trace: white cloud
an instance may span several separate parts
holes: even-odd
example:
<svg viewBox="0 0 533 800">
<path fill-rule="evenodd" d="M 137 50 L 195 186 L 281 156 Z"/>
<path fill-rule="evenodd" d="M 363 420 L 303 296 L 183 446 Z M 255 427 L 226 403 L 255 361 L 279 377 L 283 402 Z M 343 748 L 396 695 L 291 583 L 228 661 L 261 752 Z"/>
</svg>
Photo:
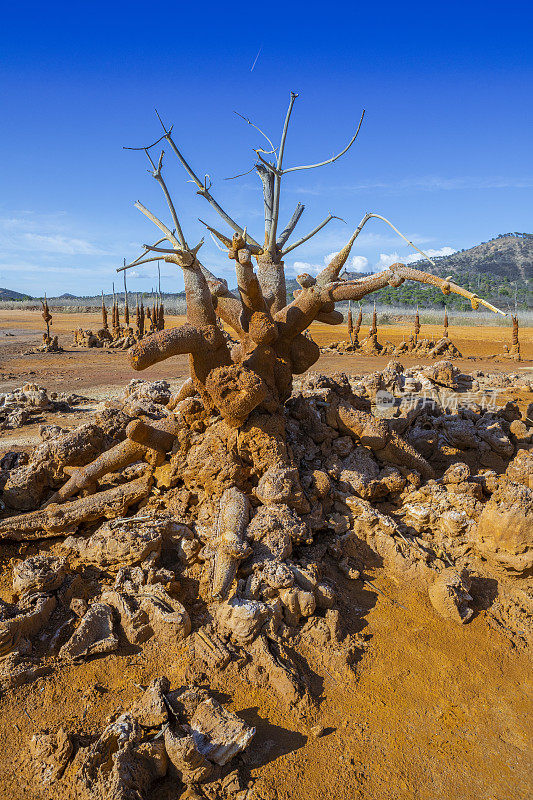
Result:
<svg viewBox="0 0 533 800">
<path fill-rule="evenodd" d="M 364 272 L 368 271 L 368 259 L 363 256 L 353 256 L 350 263 L 349 261 L 347 266 L 348 270 L 351 263 L 351 269 L 357 272 Z M 327 265 L 334 257 L 338 255 L 338 252 L 333 252 L 324 257 L 324 265 Z"/>
<path fill-rule="evenodd" d="M 24 239 L 29 245 L 30 249 L 40 250 L 45 252 L 69 255 L 106 255 L 105 251 L 95 246 L 90 242 L 84 239 L 70 237 L 57 234 L 53 235 L 44 235 L 32 233 L 24 233 Z"/>
<path fill-rule="evenodd" d="M 351 263 L 352 269 L 356 272 L 364 273 L 368 271 L 368 259 L 363 256 L 353 256 Z"/>
<path fill-rule="evenodd" d="M 374 271 L 379 271 L 388 267 L 395 263 L 400 261 L 400 257 L 398 252 L 394 252 L 392 253 L 381 253 L 378 260 L 374 266 Z"/>
<path fill-rule="evenodd" d="M 379 259 L 374 266 L 374 271 L 379 271 L 388 267 L 397 262 L 409 264 L 422 260 L 424 257 L 418 253 L 414 253 L 407 256 L 401 256 L 397 251 L 390 253 L 381 253 Z M 450 255 L 457 251 L 447 245 L 439 249 L 428 249 L 424 252 L 430 257 L 436 257 Z"/>
<path fill-rule="evenodd" d="M 312 264 L 308 262 L 296 261 L 292 266 L 293 274 L 296 276 L 305 273 L 316 276 L 321 269 L 323 268 L 322 265 L 316 264 Z"/>
</svg>

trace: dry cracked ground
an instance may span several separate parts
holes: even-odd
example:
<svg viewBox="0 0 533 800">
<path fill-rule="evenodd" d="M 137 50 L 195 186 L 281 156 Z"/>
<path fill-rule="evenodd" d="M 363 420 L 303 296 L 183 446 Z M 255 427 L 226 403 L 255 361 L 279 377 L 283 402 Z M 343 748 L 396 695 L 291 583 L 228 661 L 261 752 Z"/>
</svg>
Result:
<svg viewBox="0 0 533 800">
<path fill-rule="evenodd" d="M 67 333 L 81 322 L 53 315 L 64 353 L 23 355 L 40 340 L 36 317 L 2 311 L 5 340 L 0 349 L 1 566 L 0 581 L 0 797 L 99 800 L 172 800 L 180 798 L 259 800 L 319 798 L 504 800 L 531 797 L 531 604 L 533 553 L 533 376 L 531 331 L 522 331 L 522 363 L 491 359 L 508 337 L 506 330 L 450 332 L 464 358 L 452 361 L 323 355 L 313 371 L 296 383 L 284 415 L 293 472 L 273 469 L 268 447 L 253 425 L 235 433 L 218 417 L 204 414 L 196 397 L 180 398 L 179 388 L 189 369 L 180 356 L 133 381 L 125 352 L 73 350 Z M 386 448 L 369 431 L 355 435 L 349 414 L 370 410 L 390 434 Z M 430 464 L 432 473 L 395 459 L 394 436 L 400 436 Z M 318 326 L 313 336 L 324 345 L 329 334 Z M 391 329 L 384 338 L 402 337 Z"/>
</svg>

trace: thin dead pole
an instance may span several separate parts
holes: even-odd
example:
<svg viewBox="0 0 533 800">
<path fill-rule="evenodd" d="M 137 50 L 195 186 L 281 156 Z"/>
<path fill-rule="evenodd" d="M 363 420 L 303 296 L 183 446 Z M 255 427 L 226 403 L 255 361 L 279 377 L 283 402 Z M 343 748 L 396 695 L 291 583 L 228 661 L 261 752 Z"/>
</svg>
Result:
<svg viewBox="0 0 533 800">
<path fill-rule="evenodd" d="M 141 340 L 144 335 L 144 329 L 145 315 L 143 301 L 141 294 L 141 300 L 139 305 L 139 296 L 137 293 L 137 304 L 138 314 L 137 321 L 138 335 Z"/>
<path fill-rule="evenodd" d="M 444 306 L 444 337 L 448 338 L 448 317 L 447 310 L 446 306 Z"/>
<path fill-rule="evenodd" d="M 116 328 L 116 299 L 114 285 L 114 281 L 112 284 L 113 303 L 112 308 L 112 327 L 114 331 Z"/>
<path fill-rule="evenodd" d="M 372 321 L 372 325 L 370 331 L 369 330 L 369 335 L 377 335 L 377 316 L 376 305 L 374 301 L 374 303 Z"/>
<path fill-rule="evenodd" d="M 353 345 L 353 319 L 352 314 L 351 301 L 349 300 L 347 320 L 347 325 L 349 338 L 352 345 Z"/>
<path fill-rule="evenodd" d="M 164 330 L 165 324 L 165 318 L 164 316 L 165 312 L 163 300 L 160 283 L 159 286 L 159 303 L 158 326 L 158 330 Z"/>
<path fill-rule="evenodd" d="M 420 326 L 419 309 L 417 305 L 417 310 L 415 318 L 414 330 L 414 334 L 415 342 L 418 340 L 418 336 L 420 332 Z"/>
<path fill-rule="evenodd" d="M 148 299 L 147 298 L 146 317 L 150 322 L 150 327 L 152 323 L 152 313 L 150 304 Z M 152 289 L 151 292 L 152 294 Z"/>
<path fill-rule="evenodd" d="M 363 316 L 362 307 L 363 306 L 359 306 L 359 311 L 354 330 L 355 338 L 357 339 L 359 334 L 362 323 Z"/>
<path fill-rule="evenodd" d="M 124 269 L 123 273 L 124 279 L 124 294 L 125 300 L 124 313 L 124 317 L 125 325 L 129 327 L 129 311 L 128 300 L 126 280 L 126 272 Z M 126 263 L 126 259 L 124 257 L 124 267 Z"/>
<path fill-rule="evenodd" d="M 104 294 L 103 289 L 102 292 L 102 325 L 104 330 L 108 330 L 108 321 L 107 310 L 105 305 Z"/>
<path fill-rule="evenodd" d="M 157 264 L 158 268 L 158 301 L 157 324 L 157 330 L 164 330 L 164 310 L 162 301 L 161 284 L 161 280 L 160 263 L 158 260 Z"/>
</svg>

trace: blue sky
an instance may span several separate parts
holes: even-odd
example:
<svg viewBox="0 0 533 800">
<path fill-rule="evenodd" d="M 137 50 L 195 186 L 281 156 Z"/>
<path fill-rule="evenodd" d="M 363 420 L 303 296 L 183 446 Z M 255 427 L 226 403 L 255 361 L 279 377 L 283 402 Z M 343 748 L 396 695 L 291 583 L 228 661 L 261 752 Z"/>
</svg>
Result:
<svg viewBox="0 0 533 800">
<path fill-rule="evenodd" d="M 455 2 L 361 3 L 270 3 L 259 6 L 239 3 L 95 2 L 3 5 L 0 30 L 1 173 L 0 212 L 0 285 L 35 295 L 67 291 L 84 295 L 111 288 L 115 267 L 139 254 L 139 244 L 158 238 L 155 230 L 132 205 L 137 199 L 168 221 L 160 190 L 147 171 L 144 154 L 122 150 L 123 145 L 144 146 L 161 134 L 153 106 L 174 126 L 175 139 L 199 174 L 210 173 L 213 194 L 225 209 L 259 238 L 262 230 L 262 200 L 259 181 L 253 172 L 233 182 L 223 179 L 252 168 L 255 147 L 263 147 L 261 136 L 232 112 L 238 110 L 278 141 L 290 90 L 298 92 L 286 149 L 286 166 L 319 161 L 342 149 L 353 133 L 363 107 L 367 113 L 358 139 L 347 155 L 329 167 L 286 175 L 280 218 L 282 226 L 299 200 L 307 206 L 296 232 L 303 236 L 331 211 L 348 223 L 333 221 L 319 235 L 287 258 L 287 274 L 314 269 L 342 246 L 367 210 L 383 214 L 423 249 L 436 253 L 465 248 L 507 231 L 531 231 L 533 185 L 531 96 L 533 65 L 530 3 Z M 166 175 L 189 243 L 204 235 L 198 216 L 223 229 L 214 211 L 195 191 L 173 153 L 166 152 Z M 379 221 L 371 220 L 354 249 L 355 268 L 372 268 L 409 256 L 409 250 Z M 230 263 L 208 238 L 201 259 L 232 282 Z M 129 276 L 131 290 L 148 290 L 154 283 L 155 268 L 144 267 Z M 183 286 L 177 269 L 163 264 L 163 289 L 174 292 Z"/>
</svg>

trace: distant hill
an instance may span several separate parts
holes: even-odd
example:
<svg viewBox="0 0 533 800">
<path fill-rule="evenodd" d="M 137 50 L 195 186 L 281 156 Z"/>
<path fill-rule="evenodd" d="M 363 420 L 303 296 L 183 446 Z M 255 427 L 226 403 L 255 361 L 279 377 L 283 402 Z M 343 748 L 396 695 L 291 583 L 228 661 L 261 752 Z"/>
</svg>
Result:
<svg viewBox="0 0 533 800">
<path fill-rule="evenodd" d="M 468 249 L 459 251 L 451 255 L 435 259 L 438 269 L 438 273 L 442 275 L 453 273 L 459 275 L 465 272 L 471 273 L 484 274 L 506 278 L 510 281 L 526 282 L 533 278 L 533 234 L 523 233 L 507 233 Z"/>
<path fill-rule="evenodd" d="M 77 299 L 75 295 L 69 293 L 65 293 L 61 295 L 60 295 L 58 299 Z"/>
<path fill-rule="evenodd" d="M 435 267 L 422 259 L 414 263 L 414 267 L 445 277 L 450 275 L 454 282 L 488 300 L 505 311 L 532 308 L 533 301 L 533 233 L 506 233 L 468 249 L 459 251 L 451 255 L 435 258 Z M 388 305 L 418 305 L 422 308 L 441 307 L 445 304 L 450 308 L 469 309 L 470 303 L 457 295 L 443 296 L 439 290 L 410 282 L 406 282 L 397 289 L 388 287 L 372 295 L 376 302 Z"/>
<path fill-rule="evenodd" d="M 24 294 L 11 290 L 3 288 L 0 288 L 0 301 L 16 301 L 29 300 L 33 299 L 30 295 Z"/>
</svg>

